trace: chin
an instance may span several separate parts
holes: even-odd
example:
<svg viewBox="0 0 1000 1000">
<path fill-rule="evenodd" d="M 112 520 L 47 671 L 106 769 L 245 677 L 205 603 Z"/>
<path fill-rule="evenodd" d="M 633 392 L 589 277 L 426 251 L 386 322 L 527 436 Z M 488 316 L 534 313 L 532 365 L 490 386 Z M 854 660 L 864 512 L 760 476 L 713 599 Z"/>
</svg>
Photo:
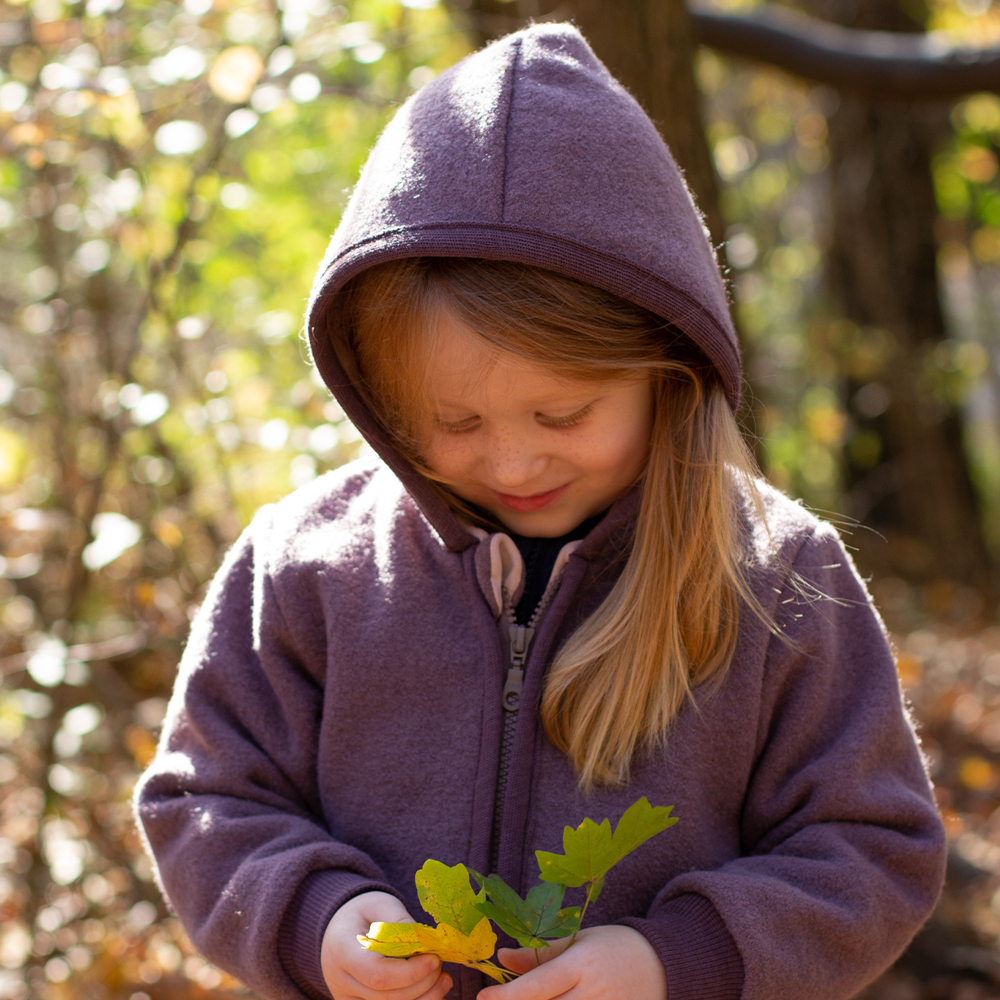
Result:
<svg viewBox="0 0 1000 1000">
<path fill-rule="evenodd" d="M 573 514 L 543 511 L 528 513 L 516 513 L 503 508 L 491 512 L 507 528 L 517 534 L 529 537 L 558 537 L 569 532 L 586 519 L 587 515 L 583 513 L 578 517 Z"/>
</svg>

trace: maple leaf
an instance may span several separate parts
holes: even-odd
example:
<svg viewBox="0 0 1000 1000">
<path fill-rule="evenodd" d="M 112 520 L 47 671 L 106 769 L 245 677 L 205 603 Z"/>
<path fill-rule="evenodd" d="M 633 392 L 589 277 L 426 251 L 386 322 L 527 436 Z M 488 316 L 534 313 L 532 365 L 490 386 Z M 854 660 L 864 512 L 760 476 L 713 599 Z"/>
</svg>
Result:
<svg viewBox="0 0 1000 1000">
<path fill-rule="evenodd" d="M 429 858 L 414 877 L 421 905 L 438 924 L 445 924 L 460 931 L 464 935 L 470 935 L 482 919 L 482 915 L 477 908 L 477 903 L 485 900 L 485 892 L 476 894 L 471 887 L 469 871 L 462 863 L 451 867 Z"/>
<path fill-rule="evenodd" d="M 538 949 L 546 946 L 547 940 L 569 936 L 578 932 L 580 921 L 580 907 L 560 909 L 565 890 L 565 886 L 544 882 L 533 887 L 524 900 L 497 875 L 483 876 L 473 871 L 473 876 L 490 900 L 475 903 L 477 910 L 488 917 L 522 946 Z"/>
<path fill-rule="evenodd" d="M 671 816 L 672 806 L 652 807 L 644 795 L 625 811 L 617 825 L 612 838 L 620 860 L 649 839 L 678 822 L 678 817 Z"/>
<path fill-rule="evenodd" d="M 620 860 L 647 840 L 677 822 L 677 818 L 669 816 L 673 807 L 652 807 L 644 796 L 626 810 L 613 833 L 608 818 L 598 824 L 587 817 L 577 828 L 565 827 L 563 839 L 564 854 L 536 851 L 542 881 L 573 887 L 589 884 L 587 902 L 596 901 L 602 889 L 605 875 Z"/>
<path fill-rule="evenodd" d="M 358 940 L 364 948 L 389 957 L 404 958 L 419 954 L 435 954 L 444 962 L 451 962 L 477 969 L 502 984 L 513 977 L 513 973 L 490 962 L 497 940 L 486 916 L 482 916 L 469 935 L 441 922 L 435 927 L 417 923 L 372 923 L 368 935 L 358 935 Z"/>
</svg>

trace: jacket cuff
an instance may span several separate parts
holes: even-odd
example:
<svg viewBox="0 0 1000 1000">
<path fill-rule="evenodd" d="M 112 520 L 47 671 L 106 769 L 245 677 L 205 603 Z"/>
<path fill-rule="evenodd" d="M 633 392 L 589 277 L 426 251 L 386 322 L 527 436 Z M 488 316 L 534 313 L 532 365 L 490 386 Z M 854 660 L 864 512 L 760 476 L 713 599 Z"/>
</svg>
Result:
<svg viewBox="0 0 1000 1000">
<path fill-rule="evenodd" d="M 695 893 L 686 893 L 674 898 L 656 910 L 655 916 L 646 919 L 629 917 L 621 919 L 616 923 L 634 928 L 647 938 L 659 956 L 665 968 L 668 1000 L 739 1000 L 743 991 L 744 975 L 743 961 L 732 937 L 717 910 L 707 898 Z"/>
<path fill-rule="evenodd" d="M 327 869 L 312 872 L 302 881 L 284 915 L 278 933 L 278 954 L 285 971 L 297 986 L 310 997 L 328 1000 L 332 997 L 321 970 L 321 945 L 328 924 L 336 910 L 354 896 L 371 891 L 386 892 L 399 898 L 399 894 L 390 885 L 374 881 L 350 871 Z"/>
</svg>

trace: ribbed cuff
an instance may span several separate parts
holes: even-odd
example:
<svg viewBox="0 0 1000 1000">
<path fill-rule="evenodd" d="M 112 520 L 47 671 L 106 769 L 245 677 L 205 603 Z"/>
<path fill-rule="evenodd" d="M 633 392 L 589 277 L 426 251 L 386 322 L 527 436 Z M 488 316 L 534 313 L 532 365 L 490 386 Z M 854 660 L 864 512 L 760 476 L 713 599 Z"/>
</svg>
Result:
<svg viewBox="0 0 1000 1000">
<path fill-rule="evenodd" d="M 616 922 L 636 929 L 648 939 L 658 954 L 665 968 L 668 1000 L 739 1000 L 743 991 L 744 975 L 743 961 L 732 937 L 714 906 L 707 898 L 695 893 L 686 893 L 671 900 L 656 912 L 655 917 L 647 919 L 628 917 Z"/>
<path fill-rule="evenodd" d="M 398 896 L 396 890 L 388 884 L 379 883 L 350 871 L 328 869 L 312 872 L 303 880 L 284 914 L 278 933 L 278 950 L 279 958 L 287 974 L 304 993 L 319 1000 L 330 1000 L 331 995 L 322 973 L 321 962 L 322 940 L 329 922 L 336 910 L 350 899 L 364 892 L 379 891 Z"/>
</svg>

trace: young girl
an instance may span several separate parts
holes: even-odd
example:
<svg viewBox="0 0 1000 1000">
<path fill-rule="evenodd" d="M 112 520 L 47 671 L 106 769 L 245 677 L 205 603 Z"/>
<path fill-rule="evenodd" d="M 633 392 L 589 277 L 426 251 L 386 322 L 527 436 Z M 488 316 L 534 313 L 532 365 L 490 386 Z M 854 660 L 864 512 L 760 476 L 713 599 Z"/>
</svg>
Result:
<svg viewBox="0 0 1000 1000">
<path fill-rule="evenodd" d="M 569 25 L 537 25 L 495 43 L 444 73 L 401 108 L 376 145 L 318 276 L 307 320 L 314 360 L 329 387 L 381 459 L 349 465 L 261 511 L 226 560 L 195 622 L 157 756 L 137 791 L 137 808 L 165 893 L 199 949 L 266 998 L 551 1000 L 847 1000 L 893 961 L 933 907 L 943 874 L 944 839 L 879 619 L 833 529 L 755 478 L 733 414 L 740 396 L 740 361 L 720 276 L 695 207 L 655 128 Z M 619 815 L 638 797 L 673 806 L 680 822 L 627 858 L 606 885 L 573 949 L 499 952 L 520 979 L 486 988 L 479 974 L 423 955 L 402 962 L 364 951 L 356 940 L 374 922 L 422 918 L 412 876 L 428 857 L 498 874 L 523 893 L 536 879 L 535 849 L 560 851 L 563 825 Z"/>
</svg>

